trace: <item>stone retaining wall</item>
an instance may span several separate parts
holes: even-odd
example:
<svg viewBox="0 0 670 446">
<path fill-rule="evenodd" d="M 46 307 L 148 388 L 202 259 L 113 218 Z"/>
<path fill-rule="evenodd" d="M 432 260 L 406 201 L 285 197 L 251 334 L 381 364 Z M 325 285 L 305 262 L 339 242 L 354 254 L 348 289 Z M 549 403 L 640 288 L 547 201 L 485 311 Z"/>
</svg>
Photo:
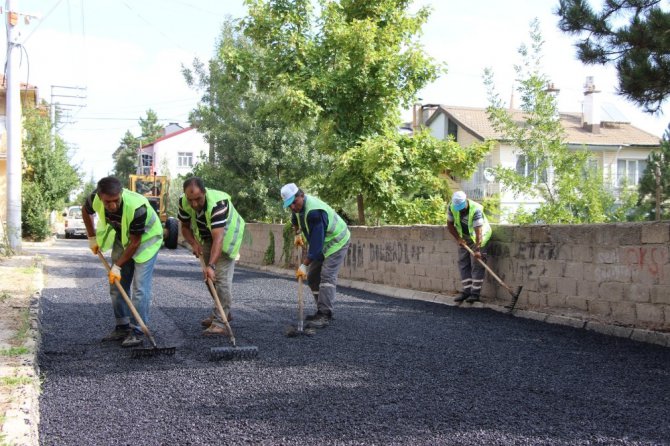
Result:
<svg viewBox="0 0 670 446">
<path fill-rule="evenodd" d="M 670 240 L 670 222 L 652 223 L 637 223 L 590 225 L 495 226 L 491 245 L 488 265 L 511 287 L 524 286 L 516 308 L 553 315 L 568 316 L 601 323 L 666 332 L 670 331 L 670 262 L 668 244 Z M 340 274 L 341 278 L 370 282 L 388 286 L 452 295 L 460 289 L 460 281 L 456 260 L 457 246 L 445 226 L 409 226 L 351 227 L 352 241 L 347 258 Z M 286 265 L 285 259 L 280 259 L 283 243 L 281 225 L 247 224 L 247 235 L 241 254 L 243 263 L 261 265 L 269 244 L 269 233 L 273 232 L 275 241 L 275 265 Z M 504 303 L 510 299 L 510 294 L 487 275 L 482 294 L 486 301 Z M 290 263 L 295 266 L 295 253 Z"/>
</svg>

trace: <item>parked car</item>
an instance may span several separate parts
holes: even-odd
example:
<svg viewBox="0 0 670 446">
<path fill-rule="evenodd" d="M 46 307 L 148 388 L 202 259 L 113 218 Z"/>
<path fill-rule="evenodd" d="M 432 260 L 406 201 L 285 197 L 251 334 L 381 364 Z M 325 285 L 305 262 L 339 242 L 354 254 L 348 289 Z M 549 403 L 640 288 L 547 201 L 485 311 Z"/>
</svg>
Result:
<svg viewBox="0 0 670 446">
<path fill-rule="evenodd" d="M 65 237 L 66 239 L 71 238 L 77 236 L 84 237 L 88 236 L 86 230 L 82 217 L 82 211 L 81 206 L 71 206 L 63 213 L 63 217 L 65 217 L 64 225 Z"/>
</svg>

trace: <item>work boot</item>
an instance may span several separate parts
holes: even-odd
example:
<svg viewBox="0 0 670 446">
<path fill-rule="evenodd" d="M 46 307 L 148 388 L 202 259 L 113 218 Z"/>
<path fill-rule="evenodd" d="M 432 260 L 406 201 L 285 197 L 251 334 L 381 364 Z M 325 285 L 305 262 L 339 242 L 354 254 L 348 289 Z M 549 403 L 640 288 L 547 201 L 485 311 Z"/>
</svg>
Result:
<svg viewBox="0 0 670 446">
<path fill-rule="evenodd" d="M 457 303 L 460 303 L 464 301 L 470 297 L 471 296 L 469 292 L 467 292 L 463 291 L 458 297 L 456 297 L 454 301 Z"/>
<path fill-rule="evenodd" d="M 125 339 L 128 335 L 131 329 L 129 323 L 124 325 L 116 325 L 113 331 L 112 331 L 104 337 L 102 339 L 103 342 L 117 341 L 121 341 Z"/>
<path fill-rule="evenodd" d="M 212 322 L 216 319 L 214 315 L 211 315 L 201 321 L 201 325 L 206 328 L 211 326 Z M 229 312 L 227 318 L 229 322 L 232 321 L 232 312 Z"/>
<path fill-rule="evenodd" d="M 224 336 L 229 336 L 229 333 L 225 326 L 219 325 L 216 323 L 212 323 L 207 329 L 203 331 L 203 335 L 208 336 L 215 336 L 219 335 Z"/>
<path fill-rule="evenodd" d="M 131 330 L 121 344 L 122 347 L 127 348 L 131 347 L 135 347 L 142 344 L 143 343 L 143 339 L 142 335 L 137 333 L 133 330 Z"/>
<path fill-rule="evenodd" d="M 481 301 L 480 300 L 480 296 L 475 294 L 471 294 L 466 300 L 467 303 L 472 303 Z"/>
<path fill-rule="evenodd" d="M 318 311 L 314 318 L 309 321 L 306 326 L 308 328 L 316 328 L 318 329 L 327 327 L 332 319 L 332 314 L 329 312 L 324 312 Z"/>
</svg>

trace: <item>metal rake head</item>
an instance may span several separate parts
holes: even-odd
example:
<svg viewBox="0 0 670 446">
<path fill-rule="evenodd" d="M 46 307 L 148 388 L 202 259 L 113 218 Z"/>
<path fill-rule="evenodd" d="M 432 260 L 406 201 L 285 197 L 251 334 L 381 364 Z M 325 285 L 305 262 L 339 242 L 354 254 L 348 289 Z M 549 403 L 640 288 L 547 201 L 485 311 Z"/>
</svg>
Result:
<svg viewBox="0 0 670 446">
<path fill-rule="evenodd" d="M 161 355 L 170 356 L 174 355 L 176 351 L 176 347 L 169 347 L 165 348 L 139 348 L 131 350 L 131 358 L 140 358 L 153 357 Z"/>
<path fill-rule="evenodd" d="M 246 347 L 217 347 L 211 348 L 209 357 L 210 361 L 223 360 L 248 360 L 256 358 L 258 355 L 258 348 L 255 346 L 248 346 Z"/>
</svg>

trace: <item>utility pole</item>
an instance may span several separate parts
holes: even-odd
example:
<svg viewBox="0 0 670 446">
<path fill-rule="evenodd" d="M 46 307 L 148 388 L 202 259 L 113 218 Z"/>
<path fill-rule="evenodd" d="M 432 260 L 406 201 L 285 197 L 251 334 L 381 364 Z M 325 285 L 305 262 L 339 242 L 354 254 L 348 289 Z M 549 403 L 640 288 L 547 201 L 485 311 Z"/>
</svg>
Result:
<svg viewBox="0 0 670 446">
<path fill-rule="evenodd" d="M 54 148 L 56 139 L 57 130 L 57 119 L 62 123 L 72 123 L 71 118 L 67 113 L 75 109 L 80 109 L 86 106 L 85 101 L 86 97 L 86 88 L 82 87 L 70 86 L 52 85 L 51 90 L 50 112 L 51 116 L 51 134 L 52 148 Z M 66 102 L 62 102 L 58 98 L 63 98 Z M 59 111 L 62 116 L 59 116 Z"/>
<path fill-rule="evenodd" d="M 21 224 L 22 165 L 21 160 L 21 141 L 22 135 L 19 69 L 20 46 L 19 39 L 18 21 L 19 15 L 16 11 L 16 0 L 6 0 L 7 31 L 6 102 L 7 155 L 7 223 L 6 227 L 8 246 L 14 253 L 21 250 L 22 231 Z"/>
</svg>

